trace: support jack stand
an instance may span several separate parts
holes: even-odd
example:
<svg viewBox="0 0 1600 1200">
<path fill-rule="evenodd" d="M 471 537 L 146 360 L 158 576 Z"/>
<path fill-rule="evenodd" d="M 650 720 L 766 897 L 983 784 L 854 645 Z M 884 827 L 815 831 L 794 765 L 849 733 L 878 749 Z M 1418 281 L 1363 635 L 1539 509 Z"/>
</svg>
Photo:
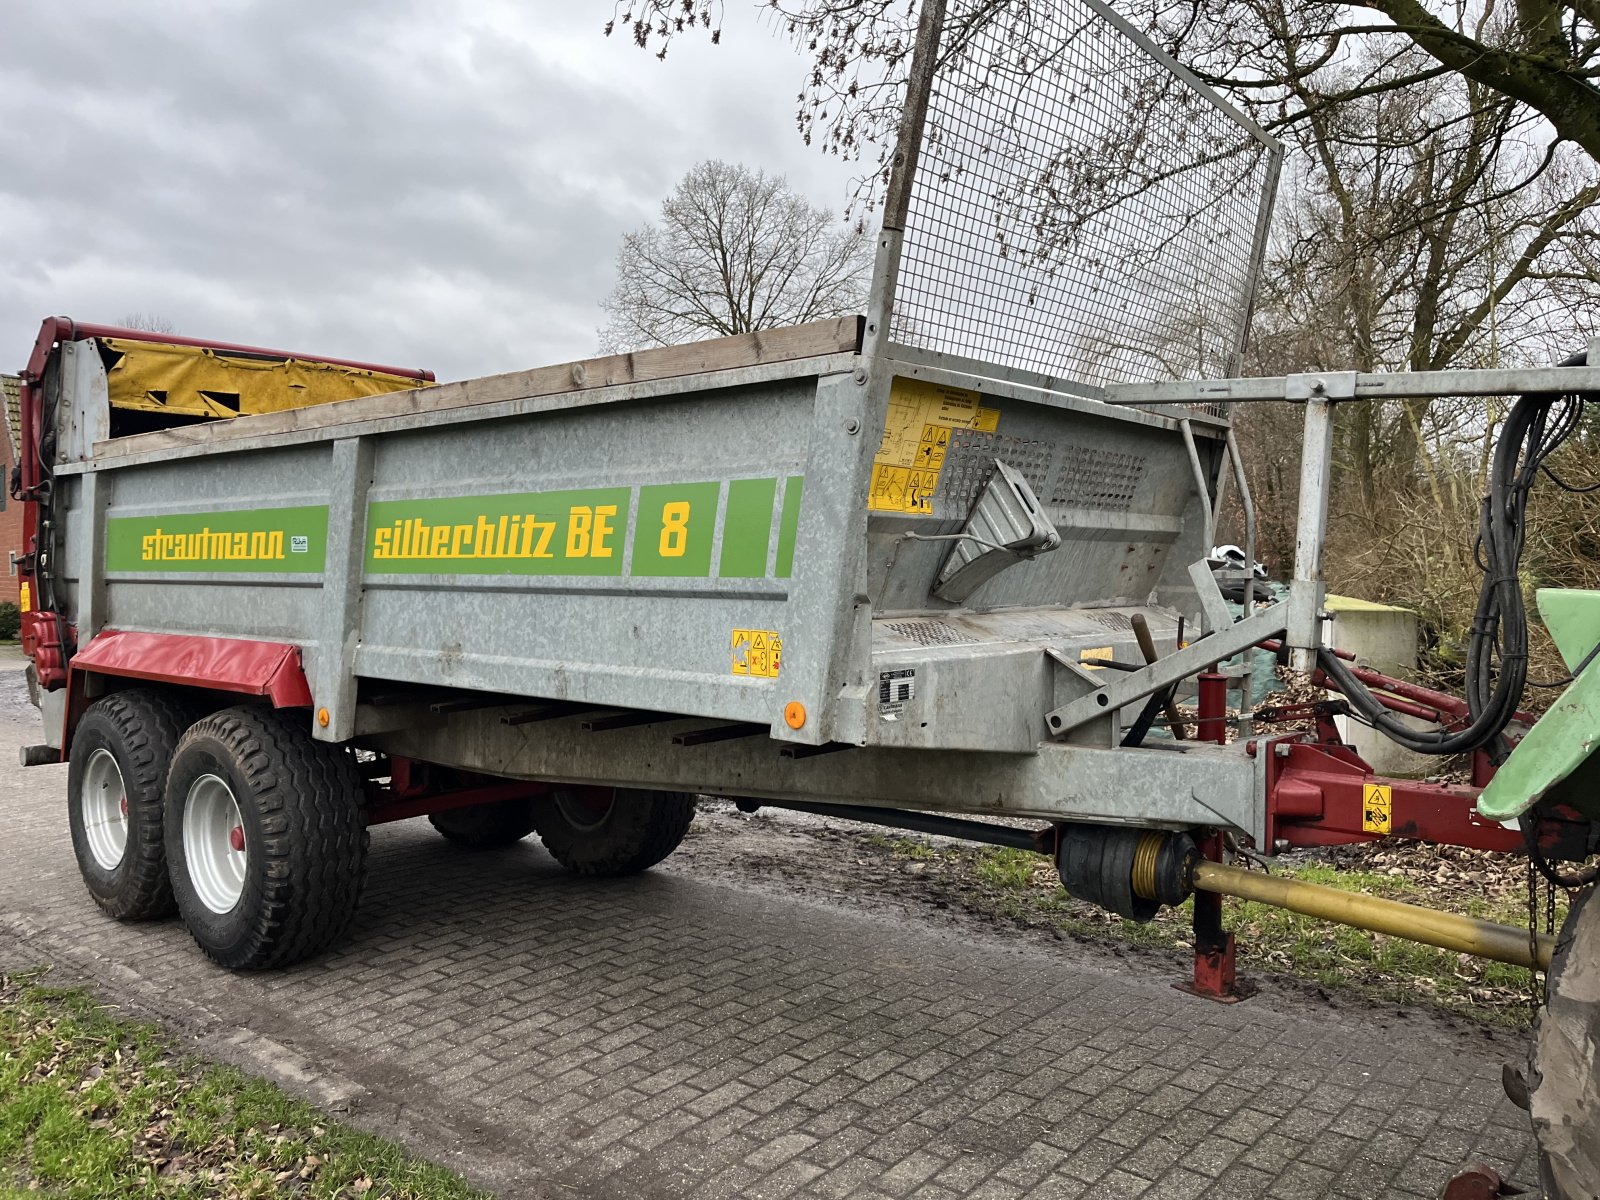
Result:
<svg viewBox="0 0 1600 1200">
<path fill-rule="evenodd" d="M 1236 974 L 1234 934 L 1222 929 L 1222 897 L 1215 893 L 1196 891 L 1192 898 L 1193 907 L 1194 961 L 1192 982 L 1173 983 L 1176 989 L 1215 1002 L 1231 1004 L 1248 998 L 1256 989 L 1248 983 L 1239 983 Z M 1212 836 L 1200 842 L 1201 853 L 1215 861 L 1220 860 L 1222 849 L 1219 838 Z"/>
</svg>

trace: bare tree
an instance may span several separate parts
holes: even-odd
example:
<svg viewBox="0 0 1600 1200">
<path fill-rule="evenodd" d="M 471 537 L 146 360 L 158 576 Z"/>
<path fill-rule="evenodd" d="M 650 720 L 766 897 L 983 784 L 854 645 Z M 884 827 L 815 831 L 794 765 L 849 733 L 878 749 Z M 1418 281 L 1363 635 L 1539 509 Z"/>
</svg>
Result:
<svg viewBox="0 0 1600 1200">
<path fill-rule="evenodd" d="M 1600 21 L 1593 0 L 1519 0 L 1514 10 L 1440 0 L 1156 0 L 1124 10 L 1183 62 L 1251 107 L 1270 129 L 1304 120 L 1309 114 L 1294 103 L 1291 84 L 1342 60 L 1349 46 L 1365 39 L 1387 48 L 1381 59 L 1420 49 L 1426 58 L 1405 79 L 1353 80 L 1341 92 L 1322 98 L 1331 105 L 1434 76 L 1454 72 L 1544 118 L 1561 141 L 1570 141 L 1600 160 Z M 886 161 L 915 33 L 917 5 L 899 0 L 765 0 L 764 5 L 812 60 L 797 114 L 802 135 L 852 158 L 866 141 L 878 145 L 880 166 Z M 607 33 L 619 29 L 664 57 L 673 38 L 698 28 L 719 41 L 724 0 L 616 0 Z M 1045 23 L 1045 16 L 1068 6 L 1071 0 L 951 0 L 941 56 L 959 55 L 978 32 L 993 25 L 1024 33 Z M 1024 35 L 1011 70 L 1030 70 L 1041 60 Z M 1283 52 L 1290 43 L 1299 48 L 1291 58 Z"/>
<path fill-rule="evenodd" d="M 1592 82 L 1600 70 L 1600 26 L 1590 0 L 1521 0 L 1513 7 L 1439 0 L 1361 0 L 1159 0 L 1149 22 L 1200 76 L 1234 94 L 1279 125 L 1304 121 L 1316 110 L 1445 75 L 1456 75 L 1546 121 L 1556 136 L 1545 141 L 1573 143 L 1600 160 L 1600 91 Z M 1297 103 L 1297 85 L 1347 60 L 1353 47 L 1368 47 L 1365 72 L 1349 73 L 1342 87 L 1324 92 L 1311 110 Z M 1404 60 L 1408 66 L 1398 73 L 1390 68 Z M 1388 20 L 1373 20 L 1374 10 Z"/>
<path fill-rule="evenodd" d="M 164 334 L 174 334 L 177 330 L 166 318 L 142 312 L 133 312 L 122 317 L 118 324 L 124 328 Z"/>
<path fill-rule="evenodd" d="M 784 179 L 715 160 L 694 166 L 663 204 L 660 219 L 626 235 L 617 256 L 617 284 L 602 304 L 611 319 L 600 335 L 601 349 L 613 352 L 674 344 L 703 337 L 743 333 L 856 312 L 864 300 L 871 270 L 871 240 L 790 189 Z"/>
<path fill-rule="evenodd" d="M 1600 178 L 1583 156 L 1551 155 L 1524 135 L 1516 104 L 1461 76 L 1435 76 L 1393 91 L 1377 90 L 1336 107 L 1318 106 L 1318 95 L 1304 82 L 1296 86 L 1311 117 L 1293 130 L 1299 154 L 1278 228 L 1278 252 L 1266 282 L 1256 330 L 1260 355 L 1276 359 L 1270 370 L 1425 370 L 1552 361 L 1593 333 L 1600 274 L 1592 246 L 1600 231 Z M 1349 420 L 1349 464 L 1370 508 L 1386 465 L 1404 476 L 1426 465 L 1420 459 L 1429 436 L 1449 438 L 1456 407 L 1420 403 L 1360 406 Z M 1353 73 L 1377 80 L 1421 71 L 1421 52 L 1413 51 L 1375 73 L 1355 62 L 1326 82 L 1337 90 Z"/>
<path fill-rule="evenodd" d="M 1600 270 L 1593 251 L 1600 194 L 1594 166 L 1582 154 L 1546 156 L 1546 145 L 1525 135 L 1517 104 L 1462 76 L 1438 75 L 1324 107 L 1316 88 L 1343 91 L 1353 76 L 1379 80 L 1420 71 L 1421 53 L 1414 50 L 1379 69 L 1355 51 L 1338 67 L 1296 85 L 1309 119 L 1289 129 L 1293 154 L 1259 297 L 1248 372 L 1265 374 L 1333 370 L 1423 370 L 1549 362 L 1583 343 L 1595 328 Z M 1445 661 L 1464 640 L 1476 605 L 1480 577 L 1471 550 L 1502 401 L 1463 399 L 1342 405 L 1337 415 L 1332 533 L 1326 554 L 1329 579 L 1357 595 L 1418 605 Z M 1293 551 L 1301 415 L 1294 406 L 1242 406 L 1234 415 L 1257 503 L 1261 553 L 1286 570 Z M 1545 558 L 1545 530 L 1531 532 L 1527 563 Z"/>
</svg>

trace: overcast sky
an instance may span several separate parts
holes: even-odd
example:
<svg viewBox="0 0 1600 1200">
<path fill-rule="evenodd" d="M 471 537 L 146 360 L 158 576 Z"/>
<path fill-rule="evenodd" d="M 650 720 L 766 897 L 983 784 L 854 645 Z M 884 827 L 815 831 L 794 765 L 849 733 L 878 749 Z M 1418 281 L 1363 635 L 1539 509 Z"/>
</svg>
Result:
<svg viewBox="0 0 1600 1200">
<path fill-rule="evenodd" d="M 782 174 L 813 201 L 843 210 L 853 169 L 802 145 L 792 115 L 805 63 L 745 2 L 731 0 L 721 47 L 698 36 L 675 46 L 665 63 L 602 31 L 611 0 L 407 0 L 364 6 L 296 0 L 82 0 L 69 8 L 10 0 L 0 5 L 0 162 L 0 370 L 20 369 L 44 315 L 112 324 L 134 312 L 159 316 L 183 334 L 430 369 L 446 380 L 591 356 L 620 236 L 649 218 L 693 163 L 713 156 Z"/>
</svg>

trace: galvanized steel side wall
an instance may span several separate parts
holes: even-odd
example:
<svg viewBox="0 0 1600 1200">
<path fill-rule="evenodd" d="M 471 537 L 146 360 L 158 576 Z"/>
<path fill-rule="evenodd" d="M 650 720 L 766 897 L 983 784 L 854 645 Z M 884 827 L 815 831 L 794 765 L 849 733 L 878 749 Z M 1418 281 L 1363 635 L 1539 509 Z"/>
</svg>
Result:
<svg viewBox="0 0 1600 1200">
<path fill-rule="evenodd" d="M 855 619 L 837 597 L 855 592 L 865 520 L 860 505 L 867 380 L 850 376 L 798 378 L 672 397 L 105 468 L 62 479 L 67 610 L 85 641 L 102 627 L 283 641 L 303 647 L 315 701 L 331 710 L 323 737 L 349 736 L 354 727 L 355 677 L 504 692 L 773 724 L 795 740 L 823 741 L 843 670 L 833 652 L 836 633 Z M 557 528 L 518 545 L 500 520 L 497 560 L 471 559 L 471 536 L 455 539 L 458 561 L 427 552 L 379 558 L 414 528 L 392 514 L 459 514 L 490 497 L 480 548 L 495 549 L 495 508 L 543 523 L 551 493 L 560 493 Z M 189 561 L 195 552 L 250 553 L 249 535 L 216 534 L 275 512 L 300 513 L 326 507 L 325 544 L 316 545 L 317 521 L 295 516 L 285 527 L 268 570 L 237 560 Z M 590 509 L 589 548 L 606 559 L 578 562 L 567 510 Z M 791 699 L 801 699 L 811 716 L 800 730 L 787 729 L 782 712 Z"/>
<path fill-rule="evenodd" d="M 729 375 L 725 385 L 533 411 L 512 408 L 324 432 L 284 444 L 159 454 L 62 476 L 66 610 L 83 643 L 103 628 L 285 641 L 302 648 L 323 739 L 354 735 L 360 680 L 391 681 L 757 723 L 781 738 L 810 744 L 869 741 L 874 614 L 949 609 L 929 593 L 950 543 L 905 538 L 957 532 L 999 457 L 1027 475 L 1065 539 L 1059 549 L 1000 573 L 970 599 L 971 609 L 1145 604 L 1174 563 L 1196 558 L 1215 471 L 1193 470 L 1171 420 L 1009 382 L 956 378 L 923 364 L 859 357 L 839 373 L 758 379 Z M 893 372 L 944 390 L 889 417 L 905 452 L 927 428 L 917 404 L 933 404 L 950 438 L 933 470 L 894 467 L 883 455 Z M 1033 730 L 1039 706 L 1019 694 L 1015 728 Z M 884 490 L 914 476 L 926 493 Z M 1184 604 L 1184 597 L 1164 590 L 1156 602 Z"/>
<path fill-rule="evenodd" d="M 958 607 L 979 610 L 1020 606 L 1143 605 L 1152 599 L 1186 609 L 1190 591 L 1183 569 L 1210 551 L 1204 543 L 1205 509 L 1215 491 L 1221 442 L 1196 429 L 1206 475 L 1204 502 L 1182 439 L 1166 419 L 1085 401 L 1068 406 L 1031 403 L 984 390 L 981 403 L 999 413 L 994 432 L 955 430 L 927 516 L 874 511 L 869 524 L 869 595 L 878 614 L 957 609 L 930 594 L 952 543 L 919 539 L 960 533 L 978 495 L 994 473 L 993 460 L 1000 458 L 1023 474 L 1063 539 L 1060 548 L 1003 570 Z"/>
</svg>

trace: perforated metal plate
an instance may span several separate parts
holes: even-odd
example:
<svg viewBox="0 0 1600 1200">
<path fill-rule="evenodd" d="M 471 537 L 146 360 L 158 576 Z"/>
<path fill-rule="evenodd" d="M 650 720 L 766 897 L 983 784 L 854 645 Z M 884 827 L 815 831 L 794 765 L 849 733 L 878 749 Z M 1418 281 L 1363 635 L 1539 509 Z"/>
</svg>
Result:
<svg viewBox="0 0 1600 1200">
<path fill-rule="evenodd" d="M 1064 450 L 1062 471 L 1050 496 L 1050 503 L 1098 510 L 1124 512 L 1131 510 L 1134 497 L 1145 474 L 1147 458 L 1139 454 L 1078 446 L 1069 446 Z"/>
<path fill-rule="evenodd" d="M 919 646 L 939 646 L 969 644 L 976 644 L 978 640 L 937 619 L 921 619 L 884 622 L 880 626 Z"/>
</svg>

